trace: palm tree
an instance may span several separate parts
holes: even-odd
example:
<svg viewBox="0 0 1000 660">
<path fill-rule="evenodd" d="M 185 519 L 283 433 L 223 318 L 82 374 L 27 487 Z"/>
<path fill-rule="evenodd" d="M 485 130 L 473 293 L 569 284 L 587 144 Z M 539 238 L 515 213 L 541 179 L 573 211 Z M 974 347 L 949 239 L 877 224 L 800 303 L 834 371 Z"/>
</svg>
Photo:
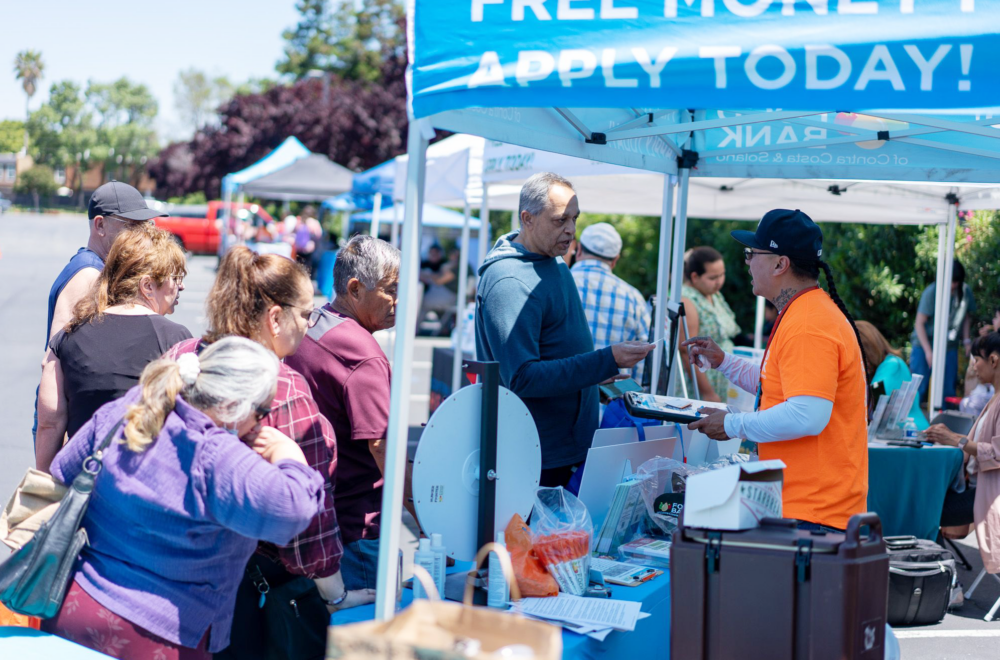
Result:
<svg viewBox="0 0 1000 660">
<path fill-rule="evenodd" d="M 27 120 L 30 114 L 29 104 L 31 99 L 37 90 L 37 82 L 43 77 L 44 65 L 40 51 L 26 50 L 17 54 L 14 64 L 15 79 L 22 81 L 22 87 L 26 95 L 26 120 L 24 142 L 24 148 L 27 152 L 28 140 Z"/>
</svg>

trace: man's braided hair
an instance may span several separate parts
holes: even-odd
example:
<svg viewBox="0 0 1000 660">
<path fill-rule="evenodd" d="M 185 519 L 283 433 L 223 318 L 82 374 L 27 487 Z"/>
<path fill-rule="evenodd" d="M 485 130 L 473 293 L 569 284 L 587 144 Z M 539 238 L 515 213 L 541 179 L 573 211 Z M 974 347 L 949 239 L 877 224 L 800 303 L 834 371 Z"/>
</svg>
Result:
<svg viewBox="0 0 1000 660">
<path fill-rule="evenodd" d="M 831 268 L 827 263 L 821 260 L 815 261 L 808 261 L 791 259 L 792 272 L 799 277 L 818 280 L 820 269 L 824 272 L 826 278 L 827 290 L 831 298 L 849 322 L 855 334 L 863 360 L 866 383 L 868 383 L 868 359 L 855 321 L 837 292 Z"/>
</svg>

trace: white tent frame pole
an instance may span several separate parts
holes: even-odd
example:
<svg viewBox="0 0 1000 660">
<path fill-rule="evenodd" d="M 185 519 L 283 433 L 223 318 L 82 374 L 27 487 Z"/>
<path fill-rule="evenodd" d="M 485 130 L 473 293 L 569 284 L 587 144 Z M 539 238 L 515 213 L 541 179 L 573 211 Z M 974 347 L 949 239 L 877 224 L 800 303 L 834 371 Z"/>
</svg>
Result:
<svg viewBox="0 0 1000 660">
<path fill-rule="evenodd" d="M 382 208 L 382 192 L 376 192 L 374 196 L 372 216 L 370 226 L 370 235 L 377 238 L 379 234 L 380 216 Z"/>
<path fill-rule="evenodd" d="M 392 373 L 389 423 L 386 444 L 384 479 L 381 515 L 382 523 L 379 548 L 375 615 L 378 620 L 390 620 L 395 613 L 398 572 L 398 557 L 400 549 L 408 432 L 409 411 L 417 310 L 420 298 L 417 294 L 421 220 L 428 140 L 425 128 L 429 126 L 426 119 L 410 122 L 408 134 L 408 161 L 397 311 L 397 335 L 394 350 L 395 357 Z"/>
<path fill-rule="evenodd" d="M 245 202 L 245 194 L 241 188 L 237 196 L 236 206 L 237 212 L 237 221 L 240 222 L 239 218 L 240 216 L 239 211 L 241 211 Z M 244 244 L 246 241 L 245 236 L 245 232 L 241 232 L 239 238 L 238 236 L 237 244 Z M 253 240 L 256 242 L 256 235 Z"/>
<path fill-rule="evenodd" d="M 464 206 L 464 219 L 461 237 L 459 274 L 458 275 L 458 293 L 456 301 L 456 315 L 453 346 L 454 352 L 452 374 L 452 393 L 456 393 L 461 386 L 462 365 L 464 361 L 464 353 L 462 340 L 464 327 L 467 290 L 468 290 L 468 263 L 467 256 L 470 237 L 470 228 L 471 206 L 467 196 Z"/>
<path fill-rule="evenodd" d="M 670 303 L 679 303 L 682 296 L 682 291 L 684 260 L 684 255 L 686 244 L 687 213 L 690 173 L 690 168 L 678 168 L 678 195 L 673 244 L 671 267 Z M 676 363 L 671 370 L 666 394 L 670 395 L 674 390 L 674 383 L 679 374 L 680 364 L 675 353 L 672 359 Z"/>
<path fill-rule="evenodd" d="M 661 126 L 653 126 L 645 128 L 637 128 L 605 134 L 607 142 L 614 141 L 668 135 L 758 123 L 767 123 L 787 120 L 797 118 L 829 114 L 824 111 L 787 111 L 783 112 L 777 111 L 769 113 L 762 113 L 725 118 L 689 122 L 673 123 Z M 557 109 L 565 117 L 565 113 Z M 586 137 L 590 137 L 589 132 Z"/>
<path fill-rule="evenodd" d="M 763 348 L 763 330 L 765 318 L 765 314 L 766 302 L 765 298 L 761 296 L 757 296 L 756 304 L 755 317 L 754 348 L 759 350 Z"/>
<path fill-rule="evenodd" d="M 935 327 L 932 345 L 933 355 L 931 370 L 931 400 L 929 407 L 932 418 L 940 411 L 939 404 L 943 409 L 943 397 L 946 374 L 947 347 L 950 322 L 951 285 L 954 262 L 954 250 L 957 222 L 957 206 L 949 202 L 947 225 L 939 227 L 939 236 L 938 280 L 934 323 Z M 956 189 L 952 188 L 952 193 L 957 193 Z"/>
<path fill-rule="evenodd" d="M 480 269 L 484 262 L 489 249 L 488 240 L 490 209 L 489 184 L 484 183 L 483 186 L 482 198 L 479 211 L 480 228 L 478 234 L 478 263 Z M 478 285 L 478 268 L 476 279 Z"/>
<path fill-rule="evenodd" d="M 394 200 L 393 211 L 393 221 L 390 234 L 390 243 L 394 246 L 398 247 L 399 229 L 400 222 L 399 211 L 400 204 Z"/>
<path fill-rule="evenodd" d="M 655 347 L 651 373 L 650 392 L 656 395 L 660 374 L 660 368 L 663 358 L 663 342 L 666 320 L 666 301 L 668 297 L 668 291 L 670 271 L 670 258 L 672 241 L 674 196 L 675 181 L 671 175 L 665 174 L 663 178 L 663 201 L 661 214 L 657 274 L 656 301 L 656 317 L 653 322 Z"/>
<path fill-rule="evenodd" d="M 517 210 L 511 210 L 511 231 L 518 231 L 520 228 L 520 220 L 519 215 Z"/>
<path fill-rule="evenodd" d="M 232 186 L 227 184 L 225 177 L 223 180 L 223 213 L 222 224 L 220 234 L 220 246 L 219 251 L 220 257 L 223 256 L 225 250 L 228 246 L 228 233 L 230 229 L 232 213 L 231 214 L 232 196 Z"/>
</svg>

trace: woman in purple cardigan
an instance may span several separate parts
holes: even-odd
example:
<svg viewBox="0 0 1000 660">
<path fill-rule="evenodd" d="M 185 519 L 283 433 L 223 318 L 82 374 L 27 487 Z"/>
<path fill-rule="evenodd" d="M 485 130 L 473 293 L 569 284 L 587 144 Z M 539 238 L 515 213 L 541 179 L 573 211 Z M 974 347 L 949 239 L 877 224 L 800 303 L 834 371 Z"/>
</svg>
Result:
<svg viewBox="0 0 1000 660">
<path fill-rule="evenodd" d="M 278 366 L 276 356 L 254 341 L 233 337 L 218 340 L 199 355 L 185 354 L 176 361 L 163 359 L 150 363 L 142 373 L 140 385 L 118 400 L 103 406 L 53 459 L 51 473 L 69 484 L 81 469 L 83 461 L 120 420 L 125 420 L 124 433 L 108 447 L 83 524 L 90 538 L 58 616 L 44 622 L 42 629 L 117 658 L 164 660 L 206 659 L 228 645 L 235 597 L 242 573 L 259 539 L 282 545 L 303 530 L 317 513 L 322 499 L 323 478 L 308 466 L 298 444 L 274 429 L 260 426 L 274 396 Z M 249 447 L 238 438 L 255 437 Z"/>
</svg>

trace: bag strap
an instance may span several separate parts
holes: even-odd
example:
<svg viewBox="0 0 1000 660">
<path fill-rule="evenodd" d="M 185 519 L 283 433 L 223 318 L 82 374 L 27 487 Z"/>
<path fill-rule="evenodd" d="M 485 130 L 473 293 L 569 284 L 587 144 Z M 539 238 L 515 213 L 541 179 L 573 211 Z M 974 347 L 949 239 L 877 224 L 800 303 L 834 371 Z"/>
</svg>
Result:
<svg viewBox="0 0 1000 660">
<path fill-rule="evenodd" d="M 124 419 L 120 419 L 109 432 L 98 447 L 83 461 L 83 469 L 81 474 L 85 473 L 94 478 L 101 471 L 103 454 L 108 447 L 115 436 L 124 423 Z"/>
</svg>

